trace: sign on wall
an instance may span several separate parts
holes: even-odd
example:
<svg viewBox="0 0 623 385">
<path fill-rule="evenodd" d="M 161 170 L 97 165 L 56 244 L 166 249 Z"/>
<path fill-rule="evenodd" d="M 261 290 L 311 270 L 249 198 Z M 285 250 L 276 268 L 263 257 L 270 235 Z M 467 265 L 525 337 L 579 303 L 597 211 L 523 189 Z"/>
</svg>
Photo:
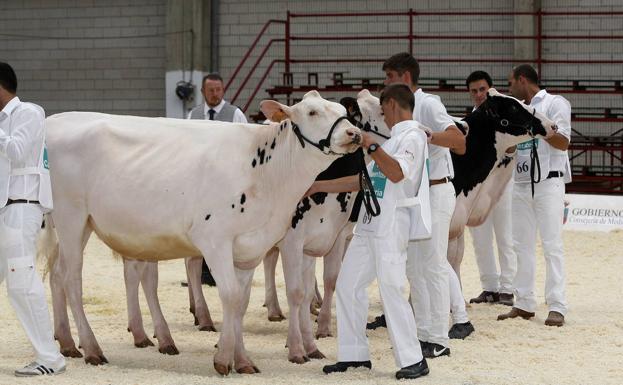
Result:
<svg viewBox="0 0 623 385">
<path fill-rule="evenodd" d="M 595 231 L 609 231 L 617 229 L 623 229 L 623 196 L 591 195 L 567 194 L 565 200 L 569 203 L 566 207 L 567 220 L 564 229 L 572 230 Z"/>
</svg>

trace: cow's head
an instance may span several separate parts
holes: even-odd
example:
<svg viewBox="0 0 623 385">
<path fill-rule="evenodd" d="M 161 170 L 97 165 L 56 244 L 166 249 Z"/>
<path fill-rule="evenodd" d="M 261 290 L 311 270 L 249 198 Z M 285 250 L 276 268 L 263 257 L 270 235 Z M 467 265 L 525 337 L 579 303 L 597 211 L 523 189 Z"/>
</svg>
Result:
<svg viewBox="0 0 623 385">
<path fill-rule="evenodd" d="M 357 103 L 359 107 L 361 119 L 360 124 L 363 131 L 368 131 L 375 134 L 379 137 L 381 143 L 390 137 L 391 133 L 384 120 L 378 97 L 373 96 L 366 88 L 358 93 L 357 98 Z"/>
<path fill-rule="evenodd" d="M 261 102 L 260 107 L 265 116 L 274 121 L 290 120 L 294 131 L 304 147 L 307 144 L 318 147 L 324 152 L 332 152 L 336 154 L 342 154 L 354 152 L 359 147 L 361 139 L 360 130 L 348 121 L 345 108 L 340 104 L 323 99 L 317 91 L 311 91 L 305 94 L 301 102 L 289 107 L 272 100 L 265 100 Z"/>
<path fill-rule="evenodd" d="M 534 107 L 529 106 L 518 100 L 510 96 L 501 94 L 493 88 L 488 89 L 487 99 L 477 108 L 476 113 L 481 113 L 485 115 L 488 122 L 493 124 L 499 142 L 508 142 L 508 147 L 537 136 L 549 138 L 556 132 L 556 128 L 555 123 L 542 114 L 536 111 Z M 505 136 L 508 140 L 503 140 Z"/>
</svg>

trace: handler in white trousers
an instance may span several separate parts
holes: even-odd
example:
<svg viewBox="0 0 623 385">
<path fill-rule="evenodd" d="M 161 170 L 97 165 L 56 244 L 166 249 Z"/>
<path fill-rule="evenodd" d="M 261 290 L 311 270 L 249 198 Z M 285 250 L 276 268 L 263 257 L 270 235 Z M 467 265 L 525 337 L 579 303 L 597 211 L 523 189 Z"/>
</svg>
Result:
<svg viewBox="0 0 623 385">
<path fill-rule="evenodd" d="M 415 103 L 412 118 L 426 127 L 430 153 L 430 202 L 432 217 L 432 239 L 409 244 L 408 251 L 407 274 L 410 283 L 412 304 L 418 330 L 418 336 L 422 343 L 424 357 L 433 358 L 450 354 L 448 333 L 449 329 L 450 300 L 449 273 L 447 257 L 447 250 L 450 222 L 456 202 L 455 192 L 451 180 L 454 174 L 449 149 L 460 154 L 465 152 L 465 138 L 445 109 L 438 96 L 425 93 L 418 87 L 419 73 L 419 64 L 410 53 L 399 53 L 386 60 L 382 68 L 386 75 L 385 84 L 403 83 L 409 85 L 414 95 Z"/>
<path fill-rule="evenodd" d="M 36 270 L 35 260 L 36 252 L 36 238 L 41 226 L 44 212 L 52 209 L 52 198 L 45 145 L 44 110 L 35 104 L 21 102 L 16 95 L 17 79 L 13 70 L 7 63 L 0 63 L 0 159 L 0 282 L 6 280 L 9 299 L 35 351 L 35 361 L 23 368 L 15 371 L 15 376 L 31 376 L 61 373 L 65 371 L 65 361 L 53 339 L 53 333 L 43 284 Z"/>
<path fill-rule="evenodd" d="M 482 292 L 477 297 L 470 299 L 470 303 L 499 303 L 509 306 L 513 306 L 513 288 L 512 284 L 516 273 L 516 256 L 513 248 L 512 237 L 511 205 L 512 201 L 512 181 L 509 181 L 499 200 L 483 224 L 476 227 L 470 227 L 477 265 L 479 270 Z M 466 84 L 474 109 L 481 105 L 486 99 L 489 89 L 493 86 L 493 82 L 489 74 L 484 71 L 474 71 L 466 78 Z M 497 266 L 493 244 L 494 232 L 498 251 L 499 272 Z"/>
<path fill-rule="evenodd" d="M 368 308 L 367 287 L 377 278 L 396 365 L 401 368 L 396 374 L 396 378 L 415 378 L 428 374 L 429 370 L 426 361 L 423 357 L 416 332 L 416 326 L 412 311 L 403 293 L 406 282 L 405 270 L 407 245 L 410 239 L 420 239 L 418 223 L 427 221 L 428 225 L 422 237 L 429 236 L 430 212 L 425 197 L 428 192 L 426 164 L 427 153 L 426 136 L 417 123 L 411 120 L 413 96 L 408 86 L 398 84 L 384 88 L 380 98 L 385 121 L 391 129 L 391 137 L 381 146 L 375 143 L 373 136 L 363 133 L 362 147 L 367 149 L 373 160 L 368 168 L 374 191 L 380 206 L 380 215 L 374 217 L 362 209 L 350 244 L 345 255 L 336 286 L 336 307 L 338 350 L 338 363 L 323 367 L 324 373 L 342 372 L 353 366 L 371 368 L 370 356 L 366 331 L 366 321 Z M 315 182 L 308 193 L 355 191 L 359 189 L 358 175 L 334 180 Z"/>
<path fill-rule="evenodd" d="M 499 320 L 520 317 L 526 319 L 533 318 L 537 305 L 535 291 L 536 265 L 536 239 L 537 229 L 540 234 L 546 265 L 545 298 L 549 311 L 545 324 L 549 326 L 563 326 L 567 310 L 567 304 L 565 296 L 565 277 L 562 235 L 565 184 L 571 181 L 570 167 L 567 151 L 571 133 L 571 108 L 569 102 L 561 96 L 549 94 L 538 86 L 538 75 L 530 65 L 524 64 L 514 68 L 509 75 L 509 89 L 515 98 L 522 99 L 537 111 L 542 113 L 555 122 L 558 131 L 549 138 L 530 140 L 517 146 L 517 164 L 514 175 L 512 211 L 513 225 L 513 240 L 518 262 L 517 273 L 514 282 L 516 298 L 514 306 L 509 313 L 498 315 Z M 531 153 L 538 155 L 539 162 L 531 162 Z"/>
</svg>

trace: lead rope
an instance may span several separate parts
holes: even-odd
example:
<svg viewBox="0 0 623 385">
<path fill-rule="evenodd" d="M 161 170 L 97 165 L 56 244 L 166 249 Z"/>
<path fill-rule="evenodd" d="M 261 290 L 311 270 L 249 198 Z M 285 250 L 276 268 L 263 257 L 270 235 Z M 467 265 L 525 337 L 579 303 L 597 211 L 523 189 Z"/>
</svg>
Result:
<svg viewBox="0 0 623 385">
<path fill-rule="evenodd" d="M 372 217 L 377 217 L 380 213 L 381 209 L 377 198 L 370 178 L 368 173 L 364 158 L 365 157 L 361 156 L 361 170 L 359 174 L 359 179 L 360 189 L 362 193 L 362 200 L 367 214 Z"/>
<path fill-rule="evenodd" d="M 538 152 L 536 148 L 537 144 L 537 139 L 533 138 L 532 143 L 530 154 L 530 161 L 531 163 L 530 170 L 531 188 L 532 198 L 534 198 L 534 185 L 540 182 L 542 177 L 539 157 L 538 156 Z M 535 164 L 538 170 L 538 179 L 535 179 Z M 536 109 L 533 110 L 533 116 L 535 115 Z"/>
</svg>

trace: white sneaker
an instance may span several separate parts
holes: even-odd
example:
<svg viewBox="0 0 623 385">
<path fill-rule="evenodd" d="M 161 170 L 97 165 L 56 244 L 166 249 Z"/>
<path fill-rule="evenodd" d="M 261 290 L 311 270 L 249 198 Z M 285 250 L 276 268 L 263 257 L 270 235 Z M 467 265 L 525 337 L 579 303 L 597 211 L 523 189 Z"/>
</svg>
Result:
<svg viewBox="0 0 623 385">
<path fill-rule="evenodd" d="M 18 377 L 26 377 L 44 375 L 56 375 L 65 372 L 66 367 L 64 365 L 58 368 L 54 368 L 50 366 L 44 365 L 35 361 L 20 369 L 15 370 L 14 374 Z"/>
</svg>

